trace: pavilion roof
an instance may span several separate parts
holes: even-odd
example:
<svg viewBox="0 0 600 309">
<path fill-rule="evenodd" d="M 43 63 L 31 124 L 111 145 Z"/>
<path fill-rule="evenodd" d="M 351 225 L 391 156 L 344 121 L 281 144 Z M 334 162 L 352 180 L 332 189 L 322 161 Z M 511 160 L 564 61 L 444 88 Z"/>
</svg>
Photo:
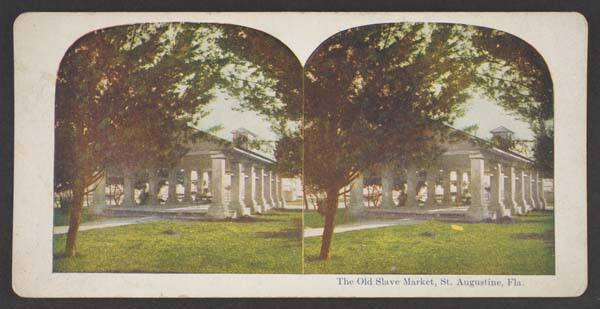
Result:
<svg viewBox="0 0 600 309">
<path fill-rule="evenodd" d="M 491 133 L 514 133 L 514 132 L 510 130 L 503 126 L 498 126 L 500 127 L 494 128 L 494 129 L 489 132 Z"/>
<path fill-rule="evenodd" d="M 269 157 L 268 155 L 247 148 L 243 148 L 238 146 L 235 146 L 233 142 L 202 130 L 196 128 L 190 127 L 195 135 L 203 139 L 208 139 L 216 142 L 220 144 L 225 148 L 235 150 L 235 151 L 244 155 L 252 157 L 256 157 L 261 160 L 269 162 L 273 164 L 277 162 L 273 157 Z"/>
<path fill-rule="evenodd" d="M 469 133 L 459 129 L 453 127 L 449 125 L 445 125 L 449 128 L 455 133 L 461 134 L 468 138 L 477 142 L 478 144 L 487 146 L 489 151 L 490 150 L 497 153 L 506 154 L 517 157 L 528 162 L 533 163 L 533 159 L 525 156 L 517 152 L 510 150 L 506 150 L 500 149 L 496 147 L 489 141 Z M 495 129 L 504 128 L 509 132 L 513 132 L 501 126 Z"/>
</svg>

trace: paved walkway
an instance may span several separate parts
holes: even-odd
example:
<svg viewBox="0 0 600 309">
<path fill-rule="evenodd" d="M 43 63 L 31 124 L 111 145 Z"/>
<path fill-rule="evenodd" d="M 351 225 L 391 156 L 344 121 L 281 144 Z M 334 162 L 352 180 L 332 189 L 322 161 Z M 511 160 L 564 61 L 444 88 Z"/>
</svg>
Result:
<svg viewBox="0 0 600 309">
<path fill-rule="evenodd" d="M 404 218 L 405 219 L 392 220 L 380 221 L 382 220 L 372 221 L 367 221 L 352 223 L 352 224 L 336 226 L 334 232 L 336 234 L 352 231 L 369 229 L 401 225 L 411 225 L 419 223 L 425 221 L 416 219 Z M 323 228 L 305 228 L 304 231 L 304 238 L 322 236 L 323 232 Z"/>
<path fill-rule="evenodd" d="M 149 216 L 150 217 L 127 218 L 117 218 L 87 222 L 81 224 L 78 231 L 83 231 L 102 228 L 114 227 L 128 225 L 144 223 L 157 221 L 162 219 L 160 218 Z M 65 234 L 68 230 L 68 226 L 55 226 L 53 229 L 53 234 Z"/>
</svg>

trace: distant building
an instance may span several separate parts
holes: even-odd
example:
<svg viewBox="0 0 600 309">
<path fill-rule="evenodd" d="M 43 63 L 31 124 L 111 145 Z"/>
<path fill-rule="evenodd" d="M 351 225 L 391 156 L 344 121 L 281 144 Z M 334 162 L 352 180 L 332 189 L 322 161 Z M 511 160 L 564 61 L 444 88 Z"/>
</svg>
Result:
<svg viewBox="0 0 600 309">
<path fill-rule="evenodd" d="M 496 142 L 490 142 L 456 129 L 451 129 L 452 138 L 439 145 L 446 151 L 426 168 L 413 162 L 390 163 L 375 171 L 363 171 L 352 185 L 350 206 L 358 212 L 383 211 L 388 214 L 399 211 L 403 213 L 412 211 L 416 213 L 435 210 L 436 216 L 447 212 L 452 219 L 461 218 L 476 221 L 492 218 L 508 217 L 512 215 L 525 213 L 533 209 L 544 209 L 546 204 L 544 180 L 541 173 L 536 170 L 533 159 L 504 147 L 498 147 Z M 379 177 L 381 186 L 380 209 L 365 208 L 365 179 L 369 179 L 368 184 L 371 185 L 373 177 Z M 490 131 L 496 139 L 511 141 L 514 133 L 510 130 L 502 126 Z"/>
<path fill-rule="evenodd" d="M 256 139 L 256 135 L 243 128 L 232 131 L 232 142 L 204 132 L 193 129 L 195 137 L 190 140 L 187 146 L 189 150 L 185 156 L 181 158 L 175 167 L 158 166 L 153 169 L 135 171 L 121 168 L 117 162 L 106 170 L 106 176 L 98 182 L 94 195 L 94 204 L 103 207 L 114 205 L 110 200 L 107 203 L 107 193 L 114 184 L 107 184 L 106 179 L 117 178 L 122 191 L 122 197 L 119 201 L 122 207 L 134 207 L 140 204 L 159 206 L 190 205 L 201 203 L 210 203 L 207 215 L 211 217 L 220 218 L 245 215 L 267 211 L 272 208 L 283 208 L 287 206 L 283 191 L 283 180 L 274 169 L 276 163 L 274 159 L 250 149 L 251 142 Z M 145 183 L 139 190 L 140 182 Z M 142 193 L 145 197 L 142 202 Z"/>
</svg>

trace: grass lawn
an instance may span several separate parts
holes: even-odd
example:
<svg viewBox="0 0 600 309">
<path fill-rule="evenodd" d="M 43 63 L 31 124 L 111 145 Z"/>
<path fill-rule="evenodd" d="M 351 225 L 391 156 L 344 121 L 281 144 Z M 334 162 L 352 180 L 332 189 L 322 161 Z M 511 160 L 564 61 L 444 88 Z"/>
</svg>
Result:
<svg viewBox="0 0 600 309">
<path fill-rule="evenodd" d="M 302 273 L 302 240 L 301 236 L 302 216 L 301 211 L 271 211 L 256 218 L 239 221 L 164 221 L 79 232 L 78 241 L 78 256 L 71 258 L 64 257 L 64 250 L 66 235 L 54 235 L 54 272 L 176 272 L 199 273 Z"/>
<path fill-rule="evenodd" d="M 463 231 L 452 230 L 450 222 L 430 221 L 410 226 L 395 226 L 335 234 L 332 246 L 332 258 L 328 261 L 317 260 L 321 241 L 320 237 L 305 238 L 305 273 L 363 273 L 367 274 L 384 273 L 419 274 L 463 274 L 496 275 L 553 275 L 555 270 L 554 247 L 554 218 L 552 212 L 535 212 L 522 216 L 516 217 L 514 224 L 466 223 L 454 223 L 463 227 Z"/>
</svg>

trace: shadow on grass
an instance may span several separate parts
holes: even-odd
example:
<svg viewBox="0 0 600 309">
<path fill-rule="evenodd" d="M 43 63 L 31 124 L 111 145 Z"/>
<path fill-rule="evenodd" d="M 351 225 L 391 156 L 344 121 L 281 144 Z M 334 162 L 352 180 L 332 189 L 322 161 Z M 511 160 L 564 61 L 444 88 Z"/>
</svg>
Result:
<svg viewBox="0 0 600 309">
<path fill-rule="evenodd" d="M 303 234 L 301 228 L 296 228 L 298 229 L 288 229 L 279 231 L 269 232 L 256 232 L 257 237 L 268 238 L 276 238 L 297 239 L 301 239 Z"/>
<path fill-rule="evenodd" d="M 332 260 L 333 258 L 333 257 L 328 260 L 324 260 L 322 259 L 317 255 L 305 255 L 304 259 L 305 263 L 312 262 L 327 262 Z"/>
<path fill-rule="evenodd" d="M 280 209 L 282 208 L 280 208 L 276 209 L 277 212 L 288 213 L 293 212 L 302 213 L 303 211 L 303 209 L 293 208 L 295 209 L 286 208 Z"/>
<path fill-rule="evenodd" d="M 72 256 L 67 255 L 65 251 L 63 249 L 62 251 L 54 253 L 53 256 L 53 261 L 65 260 L 70 259 L 78 259 L 83 257 L 86 255 L 79 252 L 77 252 L 76 255 L 71 257 Z"/>
<path fill-rule="evenodd" d="M 515 220 L 515 223 L 524 224 L 544 223 L 550 223 L 553 221 L 546 219 L 542 218 L 538 218 L 532 219 L 534 218 L 528 219 L 521 219 L 519 218 Z"/>
<path fill-rule="evenodd" d="M 227 221 L 237 223 L 247 223 L 268 222 L 283 222 L 287 220 L 280 219 L 263 217 L 253 216 L 252 217 L 248 216 L 243 216 L 243 217 L 232 219 L 224 220 Z"/>
<path fill-rule="evenodd" d="M 281 210 L 276 210 L 278 211 L 273 211 L 265 213 L 256 214 L 252 216 L 245 216 L 238 218 L 225 220 L 227 221 L 241 223 L 267 222 L 283 222 L 289 220 L 289 215 Z M 294 223 L 297 220 L 302 221 L 299 219 L 293 219 Z"/>
<path fill-rule="evenodd" d="M 58 252 L 53 255 L 53 259 L 56 260 L 60 260 L 68 258 L 67 254 L 65 253 L 67 252 L 62 251 L 60 252 Z"/>
<path fill-rule="evenodd" d="M 555 241 L 554 236 L 554 230 L 552 229 L 548 229 L 550 230 L 547 230 L 542 233 L 520 233 L 514 234 L 513 233 L 512 238 L 519 240 L 541 240 L 545 243 L 553 246 Z"/>
<path fill-rule="evenodd" d="M 532 213 L 534 214 L 538 213 L 539 214 L 547 214 L 554 213 L 554 210 L 544 209 L 542 210 L 533 210 Z"/>
<path fill-rule="evenodd" d="M 303 214 L 302 213 L 301 211 L 291 210 L 288 211 L 284 210 L 278 210 L 280 209 L 272 211 L 274 210 L 258 214 L 258 216 L 269 217 L 287 217 L 291 214 L 289 213 L 296 213 L 299 215 Z"/>
</svg>

